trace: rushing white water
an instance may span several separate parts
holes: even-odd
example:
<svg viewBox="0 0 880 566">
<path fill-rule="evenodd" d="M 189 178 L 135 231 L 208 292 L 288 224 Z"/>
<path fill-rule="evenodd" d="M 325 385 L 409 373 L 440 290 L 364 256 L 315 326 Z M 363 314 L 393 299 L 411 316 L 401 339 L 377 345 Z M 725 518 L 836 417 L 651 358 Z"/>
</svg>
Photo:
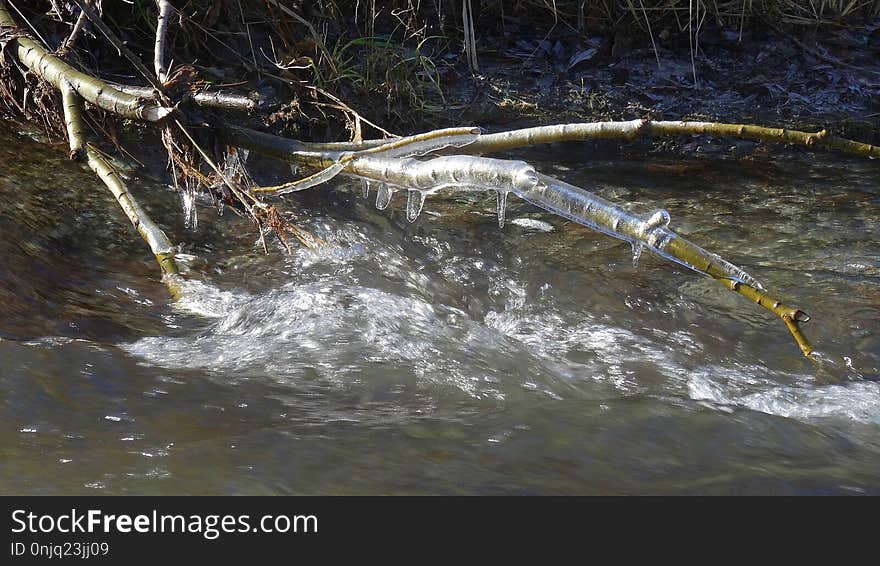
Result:
<svg viewBox="0 0 880 566">
<path fill-rule="evenodd" d="M 775 415 L 803 420 L 826 419 L 840 419 L 880 425 L 880 384 L 873 382 L 857 382 L 842 384 L 816 385 L 810 375 L 789 375 L 791 385 L 778 385 L 778 382 L 769 378 L 771 372 L 768 368 L 757 366 L 740 368 L 734 371 L 721 367 L 714 367 L 693 373 L 688 382 L 688 391 L 691 399 L 708 401 L 723 406 L 736 406 Z"/>
<path fill-rule="evenodd" d="M 308 387 L 311 379 L 339 389 L 388 372 L 408 385 L 460 392 L 471 398 L 500 400 L 529 391 L 559 399 L 584 396 L 584 383 L 604 383 L 608 388 L 605 395 L 668 395 L 672 393 L 725 410 L 736 407 L 804 420 L 821 417 L 877 423 L 880 418 L 877 383 L 816 386 L 810 373 L 783 373 L 786 382 L 779 384 L 779 372 L 761 364 L 698 366 L 706 347 L 688 328 L 662 332 L 626 327 L 624 318 L 613 322 L 584 311 L 569 312 L 561 308 L 560 292 L 547 282 L 535 288 L 514 256 L 511 268 L 489 261 L 478 252 L 465 253 L 436 238 L 421 239 L 435 267 L 432 275 L 411 252 L 382 242 L 369 227 L 321 219 L 314 227 L 329 244 L 317 250 L 298 249 L 286 264 L 290 279 L 271 290 L 257 293 L 219 289 L 210 283 L 188 282 L 175 309 L 211 319 L 207 327 L 195 334 L 141 338 L 123 348 L 154 365 L 207 370 L 238 378 L 271 379 L 295 388 Z M 476 304 L 468 297 L 480 292 L 488 299 Z"/>
</svg>

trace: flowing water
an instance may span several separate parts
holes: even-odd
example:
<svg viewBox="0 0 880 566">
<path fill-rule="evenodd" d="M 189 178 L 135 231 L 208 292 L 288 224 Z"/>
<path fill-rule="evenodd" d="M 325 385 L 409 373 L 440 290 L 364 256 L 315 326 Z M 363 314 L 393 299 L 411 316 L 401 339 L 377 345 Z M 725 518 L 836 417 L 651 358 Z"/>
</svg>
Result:
<svg viewBox="0 0 880 566">
<path fill-rule="evenodd" d="M 416 224 L 406 222 L 405 192 L 398 191 L 387 210 L 375 210 L 375 191 L 364 200 L 360 184 L 343 180 L 289 197 L 284 206 L 298 211 L 297 223 L 328 242 L 316 251 L 296 247 L 289 256 L 270 240 L 268 256 L 247 221 L 201 207 L 197 231 L 186 229 L 177 196 L 155 181 L 132 181 L 132 187 L 185 253 L 181 262 L 189 280 L 184 300 L 172 305 L 148 251 L 95 177 L 27 134 L 6 130 L 0 140 L 0 493 L 362 494 L 367 493 L 563 494 L 574 493 L 880 493 L 880 178 L 876 162 L 774 148 L 771 156 L 627 159 L 590 152 L 586 144 L 563 144 L 522 155 L 539 169 L 645 213 L 665 207 L 680 234 L 744 267 L 787 301 L 813 316 L 805 330 L 828 361 L 820 368 L 803 358 L 781 321 L 713 281 L 646 253 L 636 270 L 628 245 L 541 212 L 511 197 L 503 230 L 497 226 L 494 193 L 430 197 Z"/>
</svg>

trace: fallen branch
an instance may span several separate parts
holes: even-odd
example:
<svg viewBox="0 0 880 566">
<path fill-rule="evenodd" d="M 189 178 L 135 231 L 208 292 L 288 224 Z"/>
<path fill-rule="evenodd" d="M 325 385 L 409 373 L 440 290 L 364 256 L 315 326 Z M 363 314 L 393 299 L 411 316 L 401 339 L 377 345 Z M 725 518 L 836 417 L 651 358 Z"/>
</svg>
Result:
<svg viewBox="0 0 880 566">
<path fill-rule="evenodd" d="M 57 57 L 51 54 L 41 45 L 27 36 L 19 35 L 15 40 L 15 46 L 8 45 L 7 49 L 12 49 L 20 62 L 37 75 L 60 91 L 68 85 L 81 97 L 93 105 L 122 117 L 154 122 L 164 119 L 172 110 L 161 105 L 154 100 L 137 97 L 117 90 L 104 81 L 78 71 Z M 4 6 L 0 5 L 0 28 L 16 29 L 16 24 Z"/>
<path fill-rule="evenodd" d="M 101 152 L 86 142 L 83 115 L 82 100 L 72 86 L 62 83 L 61 91 L 65 118 L 65 123 L 68 134 L 71 156 L 79 159 L 84 158 L 89 166 L 104 183 L 112 193 L 125 214 L 152 251 L 163 274 L 163 279 L 174 299 L 179 296 L 182 279 L 176 264 L 173 245 L 162 230 L 157 226 L 143 209 Z"/>
<path fill-rule="evenodd" d="M 255 93 L 247 95 L 219 90 L 200 90 L 184 95 L 184 100 L 188 98 L 196 105 L 200 107 L 221 110 L 228 110 L 249 113 L 267 109 L 269 102 L 263 97 Z M 142 98 L 155 98 L 156 90 L 150 87 L 126 85 L 115 83 L 108 83 L 115 88 L 128 94 Z"/>
<path fill-rule="evenodd" d="M 823 147 L 858 156 L 880 158 L 880 147 L 831 135 L 825 129 L 814 133 L 782 128 L 774 128 L 745 124 L 730 124 L 714 122 L 682 121 L 655 121 L 639 120 L 578 123 L 535 127 L 483 135 L 474 143 L 469 145 L 464 152 L 476 154 L 492 153 L 544 144 L 569 141 L 584 141 L 596 139 L 615 139 L 630 140 L 653 137 L 672 137 L 692 135 L 706 135 L 791 144 L 812 148 Z M 383 140 L 368 140 L 361 143 L 306 144 L 303 150 L 308 151 L 327 150 L 341 152 L 362 150 L 381 144 Z"/>
<path fill-rule="evenodd" d="M 126 58 L 133 67 L 157 90 L 163 94 L 168 95 L 162 82 L 154 77 L 135 54 L 131 52 L 109 27 L 105 24 L 97 12 L 92 9 L 85 0 L 72 0 L 86 15 L 91 23 L 94 25 L 117 50 L 120 55 Z"/>
</svg>

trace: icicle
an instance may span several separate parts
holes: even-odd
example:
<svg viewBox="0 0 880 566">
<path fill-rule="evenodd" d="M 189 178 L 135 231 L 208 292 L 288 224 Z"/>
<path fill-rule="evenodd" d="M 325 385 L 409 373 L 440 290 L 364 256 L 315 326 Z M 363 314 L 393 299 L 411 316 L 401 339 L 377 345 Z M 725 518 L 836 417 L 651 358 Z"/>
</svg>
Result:
<svg viewBox="0 0 880 566">
<path fill-rule="evenodd" d="M 497 215 L 499 227 L 503 229 L 505 221 L 506 210 L 508 191 L 504 190 L 498 190 L 496 194 L 497 196 Z"/>
<path fill-rule="evenodd" d="M 370 190 L 370 186 L 371 186 L 370 182 L 364 179 L 361 180 L 363 198 L 369 198 Z"/>
<path fill-rule="evenodd" d="M 184 214 L 184 224 L 185 228 L 196 231 L 198 226 L 198 216 L 197 209 L 195 205 L 195 196 L 194 191 L 190 188 L 186 187 L 181 192 Z"/>
<path fill-rule="evenodd" d="M 631 242 L 632 250 L 632 256 L 633 268 L 638 268 L 639 261 L 643 250 L 643 244 L 633 241 L 635 242 Z"/>
<path fill-rule="evenodd" d="M 388 185 L 384 183 L 380 183 L 378 187 L 376 201 L 376 208 L 379 210 L 385 210 L 389 205 L 393 195 L 393 190 Z"/>
<path fill-rule="evenodd" d="M 408 191 L 408 195 L 406 209 L 407 220 L 411 223 L 415 222 L 422 211 L 426 196 L 426 192 L 420 190 L 410 189 Z"/>
</svg>

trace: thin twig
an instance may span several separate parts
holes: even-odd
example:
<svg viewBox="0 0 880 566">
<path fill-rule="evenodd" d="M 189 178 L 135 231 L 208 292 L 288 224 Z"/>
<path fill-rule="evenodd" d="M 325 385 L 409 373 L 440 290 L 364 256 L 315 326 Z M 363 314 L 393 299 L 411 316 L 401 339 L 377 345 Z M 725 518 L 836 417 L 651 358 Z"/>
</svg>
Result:
<svg viewBox="0 0 880 566">
<path fill-rule="evenodd" d="M 338 75 L 338 70 L 331 54 L 324 42 L 311 23 L 300 16 L 300 15 L 277 0 L 267 0 L 267 2 L 275 6 L 288 15 L 292 17 L 307 28 L 314 39 L 315 43 L 322 52 L 326 58 L 329 66 L 334 75 Z"/>
<path fill-rule="evenodd" d="M 112 30 L 107 26 L 96 12 L 87 4 L 85 0 L 72 0 L 86 14 L 88 18 L 102 33 L 121 55 L 125 57 L 150 84 L 159 92 L 167 96 L 168 94 L 164 86 L 144 65 L 136 55 L 129 50 Z"/>
<path fill-rule="evenodd" d="M 73 47 L 75 41 L 84 27 L 84 25 L 87 19 L 85 12 L 81 11 L 69 35 L 62 44 L 60 48 L 61 51 L 66 51 Z"/>
<path fill-rule="evenodd" d="M 250 26 L 251 25 L 247 23 L 243 9 L 240 0 L 237 0 L 237 3 L 242 23 L 245 27 L 247 34 L 254 67 L 258 75 L 261 75 L 260 69 L 257 62 Z"/>
<path fill-rule="evenodd" d="M 341 107 L 341 109 L 350 113 L 367 124 L 386 135 L 390 137 L 399 137 L 399 136 L 390 132 L 371 121 L 365 118 L 337 97 L 326 91 L 318 87 L 310 85 L 306 85 L 306 87 L 319 93 L 333 101 Z"/>
<path fill-rule="evenodd" d="M 8 1 L 10 5 L 19 15 L 33 32 L 40 41 L 42 42 L 43 46 L 48 47 L 48 43 L 24 15 L 11 0 Z"/>
</svg>

